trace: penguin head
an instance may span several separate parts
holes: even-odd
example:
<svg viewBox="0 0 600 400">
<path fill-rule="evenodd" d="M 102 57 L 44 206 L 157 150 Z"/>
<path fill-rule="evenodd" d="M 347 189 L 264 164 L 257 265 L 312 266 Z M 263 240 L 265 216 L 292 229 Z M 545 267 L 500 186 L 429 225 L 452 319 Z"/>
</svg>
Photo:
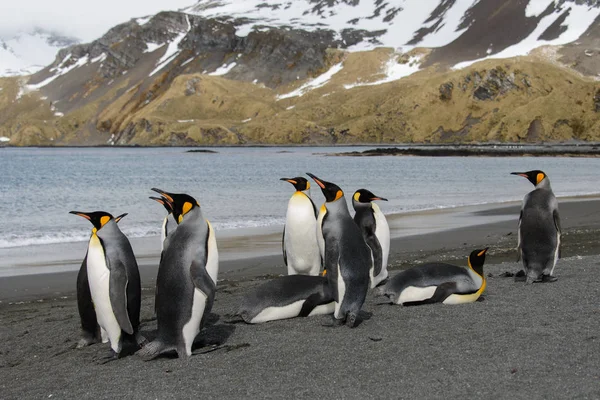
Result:
<svg viewBox="0 0 600 400">
<path fill-rule="evenodd" d="M 375 195 L 371 192 L 369 190 L 363 189 L 359 189 L 354 193 L 353 198 L 353 202 L 364 203 L 370 203 L 371 201 L 380 200 L 387 201 L 387 199 Z"/>
<path fill-rule="evenodd" d="M 173 207 L 171 203 L 164 197 L 156 197 L 150 196 L 149 198 L 156 201 L 161 204 L 162 204 L 169 214 L 171 214 L 173 211 Z"/>
<path fill-rule="evenodd" d="M 297 191 L 304 191 L 310 189 L 310 183 L 305 178 L 301 177 L 297 177 L 293 178 L 280 178 L 280 180 L 289 182 L 290 183 L 294 186 Z"/>
<path fill-rule="evenodd" d="M 172 208 L 172 212 L 174 217 L 178 224 L 182 222 L 185 215 L 194 209 L 200 207 L 199 203 L 191 196 L 187 194 L 183 193 L 172 193 L 166 192 L 156 188 L 150 189 L 160 194 L 169 202 Z"/>
<path fill-rule="evenodd" d="M 485 248 L 472 251 L 468 259 L 468 263 L 471 268 L 478 274 L 483 277 L 483 267 L 485 260 L 485 254 L 489 248 Z"/>
<path fill-rule="evenodd" d="M 531 170 L 533 171 L 523 172 L 513 172 L 510 174 L 514 175 L 518 175 L 526 178 L 535 186 L 539 185 L 543 180 L 547 178 L 547 176 L 543 171 L 539 170 Z"/>
<path fill-rule="evenodd" d="M 115 222 L 119 222 L 128 213 L 122 214 L 115 218 L 109 213 L 103 211 L 87 212 L 74 211 L 70 211 L 70 213 L 80 216 L 88 220 L 93 224 L 94 228 L 94 232 L 101 229 L 105 225 L 112 220 L 115 220 Z"/>
<path fill-rule="evenodd" d="M 343 198 L 344 194 L 342 190 L 336 184 L 324 181 L 320 179 L 311 173 L 307 173 L 317 184 L 321 189 L 327 203 L 328 202 L 333 202 Z"/>
</svg>

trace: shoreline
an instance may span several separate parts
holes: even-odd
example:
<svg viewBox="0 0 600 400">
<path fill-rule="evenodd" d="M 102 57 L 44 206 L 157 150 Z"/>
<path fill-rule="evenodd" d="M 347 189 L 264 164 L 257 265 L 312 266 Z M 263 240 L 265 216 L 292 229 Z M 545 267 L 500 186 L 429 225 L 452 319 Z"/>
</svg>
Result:
<svg viewBox="0 0 600 400">
<path fill-rule="evenodd" d="M 490 247 L 488 262 L 502 262 L 516 259 L 516 229 L 521 202 L 509 202 L 456 207 L 387 215 L 391 233 L 390 270 L 407 267 L 419 262 L 461 260 L 475 247 Z M 55 298 L 74 295 L 75 289 L 75 279 L 87 247 L 87 242 L 75 242 L 56 245 L 30 246 L 27 251 L 28 255 L 11 268 L 6 265 L 15 261 L 25 248 L 0 249 L 4 257 L 0 265 L 0 302 L 28 301 L 46 298 Z M 281 225 L 268 227 L 236 229 L 217 231 L 220 260 L 219 281 L 252 279 L 261 276 L 286 274 L 281 251 Z M 565 236 L 590 236 L 583 229 L 600 230 L 600 204 L 600 195 L 559 197 L 562 223 Z M 153 287 L 160 257 L 159 237 L 130 238 L 139 265 L 143 288 Z M 581 254 L 600 254 L 600 243 L 580 249 Z M 568 256 L 570 246 L 565 238 L 563 242 L 563 255 Z"/>
</svg>

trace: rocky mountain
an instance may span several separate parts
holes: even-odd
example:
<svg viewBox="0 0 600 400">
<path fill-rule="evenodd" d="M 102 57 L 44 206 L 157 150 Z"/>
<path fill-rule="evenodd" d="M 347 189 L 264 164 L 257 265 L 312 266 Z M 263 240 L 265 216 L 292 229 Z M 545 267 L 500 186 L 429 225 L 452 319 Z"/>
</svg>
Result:
<svg viewBox="0 0 600 400">
<path fill-rule="evenodd" d="M 203 0 L 179 12 L 163 12 L 150 17 L 134 19 L 115 27 L 92 43 L 72 45 L 59 51 L 53 63 L 29 77 L 0 78 L 0 137 L 12 145 L 68 145 L 72 144 L 167 145 L 285 143 L 357 143 L 600 140 L 600 85 L 596 80 L 600 72 L 600 2 L 596 0 L 437 0 L 433 1 L 395 0 Z"/>
</svg>

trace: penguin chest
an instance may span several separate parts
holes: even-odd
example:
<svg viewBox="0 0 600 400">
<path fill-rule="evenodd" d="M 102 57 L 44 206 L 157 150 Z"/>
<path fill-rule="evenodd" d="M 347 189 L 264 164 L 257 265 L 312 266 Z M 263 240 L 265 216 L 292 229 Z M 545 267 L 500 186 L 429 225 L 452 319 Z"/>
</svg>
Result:
<svg viewBox="0 0 600 400">
<path fill-rule="evenodd" d="M 105 253 L 98 237 L 94 234 L 90 240 L 88 248 L 87 264 L 87 268 L 90 291 L 96 313 L 98 323 L 102 329 L 106 331 L 108 337 L 112 345 L 119 341 L 121 330 L 116 318 L 111 304 L 109 287 L 110 283 L 110 271 L 106 264 Z"/>
<path fill-rule="evenodd" d="M 380 244 L 382 253 L 382 270 L 380 274 L 382 280 L 386 278 L 388 274 L 387 271 L 387 266 L 389 254 L 390 246 L 390 233 L 389 226 L 386 219 L 384 215 L 376 204 L 372 204 L 376 227 L 375 234 Z"/>
<path fill-rule="evenodd" d="M 296 194 L 291 198 L 288 208 L 286 219 L 285 234 L 284 243 L 287 256 L 287 263 L 298 272 L 303 273 L 309 273 L 315 267 L 317 273 L 320 266 L 320 254 L 317 239 L 317 225 L 312 204 L 306 196 Z"/>
</svg>

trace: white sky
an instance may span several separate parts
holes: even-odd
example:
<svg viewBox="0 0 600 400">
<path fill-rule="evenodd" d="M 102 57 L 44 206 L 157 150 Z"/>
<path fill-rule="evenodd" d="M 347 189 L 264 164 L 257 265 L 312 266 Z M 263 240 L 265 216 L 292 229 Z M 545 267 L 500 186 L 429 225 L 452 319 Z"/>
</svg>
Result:
<svg viewBox="0 0 600 400">
<path fill-rule="evenodd" d="M 37 26 L 46 29 L 73 36 L 85 42 L 96 39 L 112 27 L 133 17 L 140 17 L 166 10 L 175 10 L 195 4 L 195 0 L 52 0 L 0 0 L 0 37 L 10 36 L 20 30 L 27 30 Z"/>
</svg>

